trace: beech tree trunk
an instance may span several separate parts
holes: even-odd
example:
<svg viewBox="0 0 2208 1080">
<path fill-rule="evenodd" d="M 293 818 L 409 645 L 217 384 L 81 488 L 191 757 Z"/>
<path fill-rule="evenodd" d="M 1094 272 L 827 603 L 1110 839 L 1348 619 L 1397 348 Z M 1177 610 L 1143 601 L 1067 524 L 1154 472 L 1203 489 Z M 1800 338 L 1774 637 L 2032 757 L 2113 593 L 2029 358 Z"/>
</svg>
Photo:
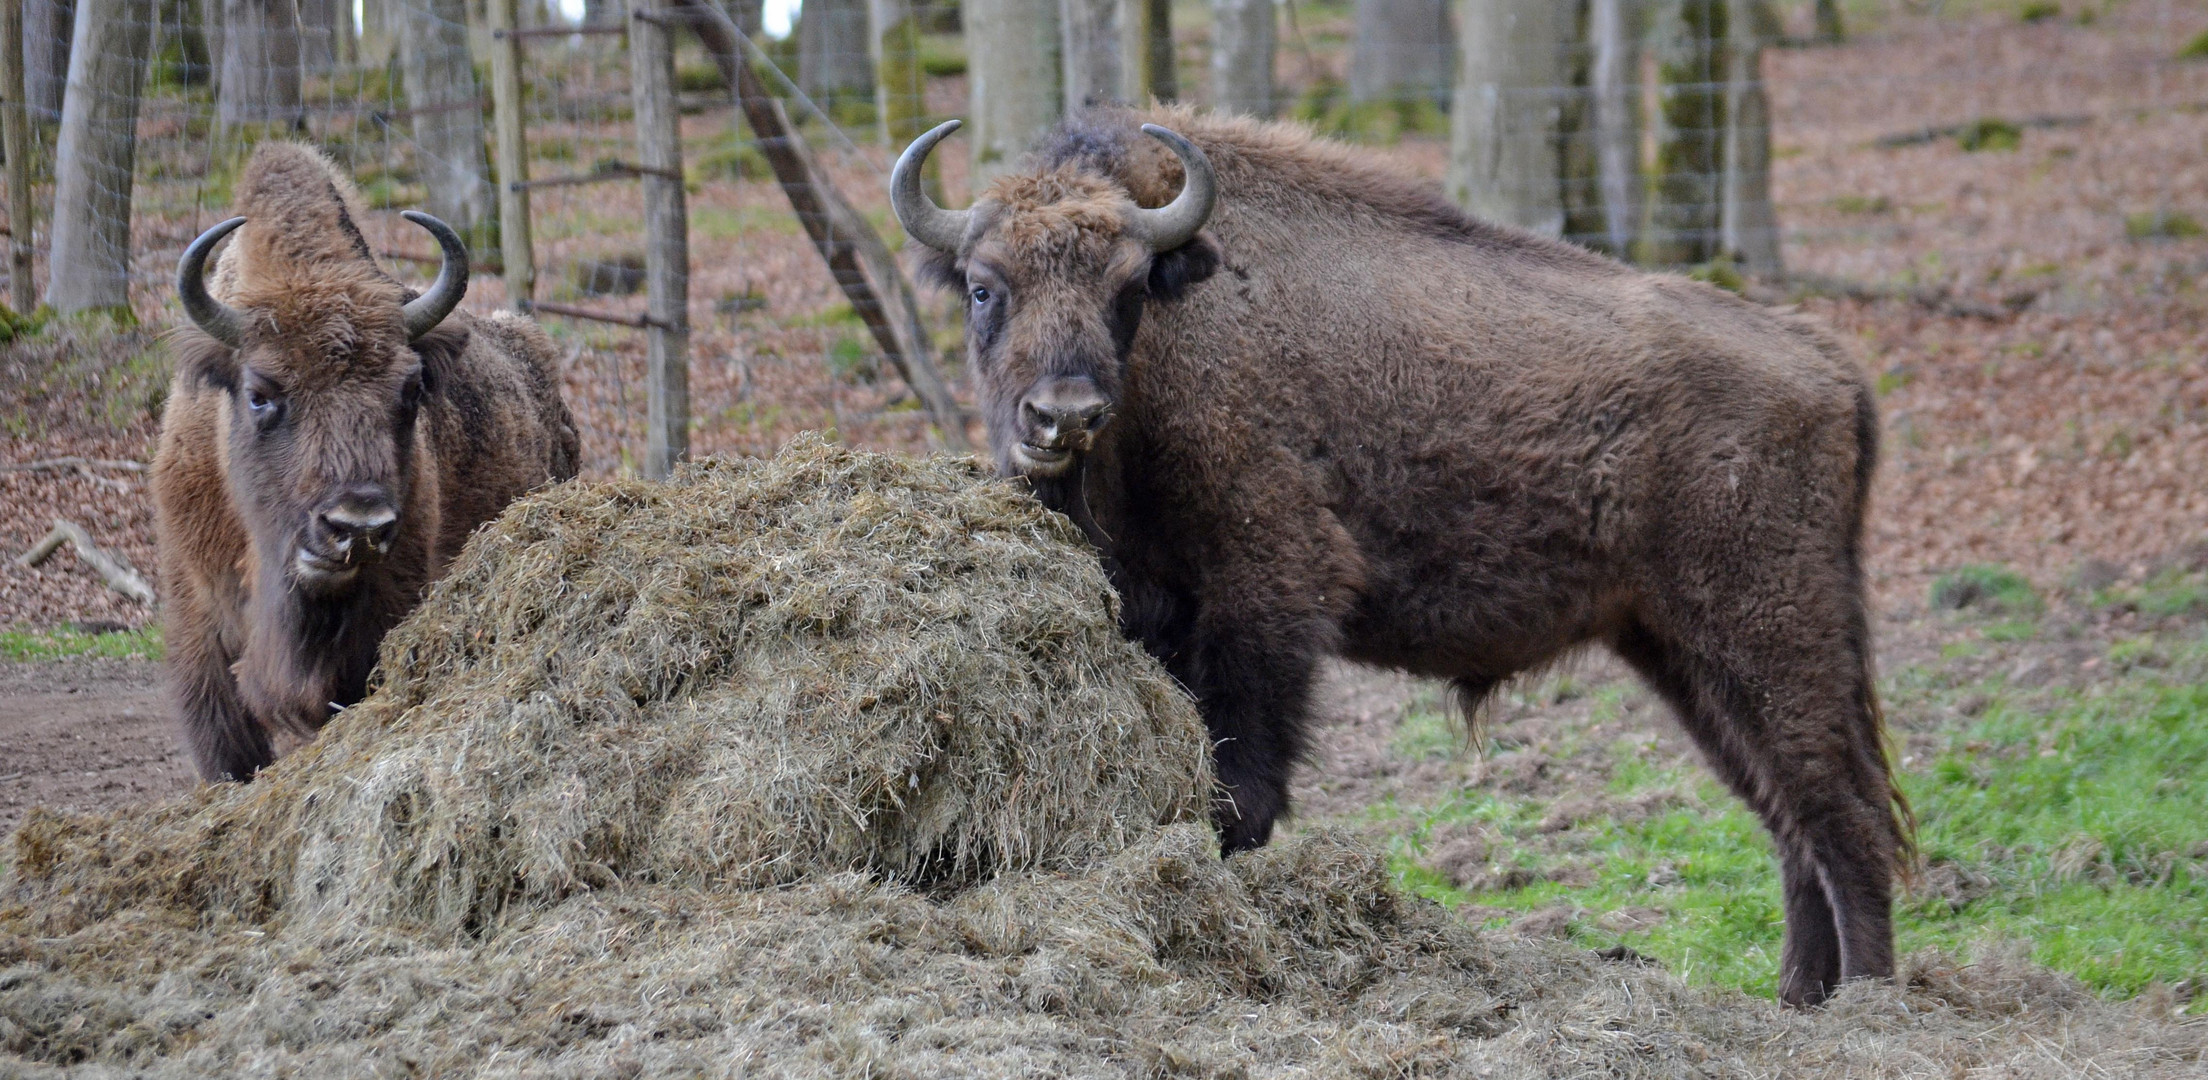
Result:
<svg viewBox="0 0 2208 1080">
<path fill-rule="evenodd" d="M 1166 103 L 1178 98 L 1177 64 L 1172 31 L 1171 0 L 1129 0 L 1130 3 L 1144 3 L 1147 8 L 1143 28 L 1147 47 L 1140 83 L 1132 88 L 1131 100 L 1139 103 L 1153 97 Z"/>
<path fill-rule="evenodd" d="M 447 222 L 479 249 L 486 245 L 488 223 L 494 219 L 495 202 L 490 184 L 482 116 L 482 92 L 478 86 L 468 40 L 466 0 L 396 0 L 401 74 L 418 163 L 427 192 L 425 210 Z"/>
<path fill-rule="evenodd" d="M 1639 38 L 1633 12 L 1635 0 L 1588 0 L 1587 35 L 1590 134 L 1593 153 L 1592 191 L 1600 209 L 1596 217 L 1609 251 L 1622 257 L 1630 254 L 1641 215 L 1639 201 L 1642 186 L 1639 174 Z"/>
<path fill-rule="evenodd" d="M 1356 104 L 1413 100 L 1444 102 L 1449 95 L 1453 37 L 1448 24 L 1447 0 L 1356 0 L 1353 10 L 1355 29 L 1349 81 L 1350 100 Z"/>
<path fill-rule="evenodd" d="M 1555 237 L 1565 230 L 1558 141 L 1567 76 L 1563 55 L 1571 25 L 1570 9 L 1552 0 L 1461 0 L 1459 10 L 1462 57 L 1452 116 L 1451 156 L 1446 185 L 1451 198 L 1476 216 Z"/>
<path fill-rule="evenodd" d="M 1210 60 L 1213 106 L 1220 111 L 1270 118 L 1274 111 L 1274 58 L 1277 32 L 1273 0 L 1211 0 L 1210 6 L 1214 21 Z"/>
<path fill-rule="evenodd" d="M 295 0 L 221 0 L 223 19 L 222 44 L 223 54 L 218 90 L 218 122 L 226 128 L 241 124 L 268 124 L 295 129 L 303 120 L 298 13 Z"/>
<path fill-rule="evenodd" d="M 325 73 L 334 66 L 338 57 L 339 12 L 342 4 L 344 19 L 349 23 L 351 16 L 349 0 L 297 0 L 300 38 L 300 57 L 303 70 L 308 73 Z"/>
<path fill-rule="evenodd" d="M 855 98 L 873 97 L 872 63 L 868 27 L 869 17 L 868 0 L 805 0 L 799 23 L 799 88 L 815 102 L 824 105 Z"/>
<path fill-rule="evenodd" d="M 74 33 L 75 0 L 23 0 L 23 53 L 26 103 L 33 121 L 47 123 L 59 121 L 69 69 L 71 43 Z"/>
<path fill-rule="evenodd" d="M 59 313 L 101 309 L 129 311 L 130 231 L 136 118 L 147 64 L 153 10 L 151 0 L 80 0 L 55 161 L 56 184 L 46 302 Z"/>
<path fill-rule="evenodd" d="M 926 114 L 925 79 L 919 60 L 919 21 L 911 0 L 869 0 L 870 34 L 879 133 L 885 144 L 900 150 L 922 131 Z"/>
<path fill-rule="evenodd" d="M 1767 0 L 1729 0 L 1726 51 L 1726 115 L 1721 192 L 1721 248 L 1737 260 L 1742 270 L 1751 276 L 1770 277 L 1782 272 L 1779 235 L 1770 193 L 1770 121 L 1768 101 L 1761 75 L 1762 50 L 1770 37 L 1776 36 L 1777 18 L 1767 8 Z"/>
<path fill-rule="evenodd" d="M 972 156 L 971 182 L 976 191 L 990 179 L 1012 167 L 1038 137 L 1062 116 L 1059 56 L 1058 0 L 968 0 L 961 13 L 968 47 L 969 112 L 970 124 L 966 131 Z"/>
<path fill-rule="evenodd" d="M 1059 7 L 1062 59 L 1063 99 L 1067 107 L 1075 109 L 1094 104 L 1124 99 L 1128 72 L 1124 59 L 1122 14 L 1129 0 L 1061 0 Z M 1147 0 L 1133 0 L 1140 5 Z"/>
<path fill-rule="evenodd" d="M 1650 153 L 1645 155 L 1643 224 L 1636 252 L 1637 261 L 1650 265 L 1675 265 L 1705 262 L 1719 253 L 1722 155 L 1725 127 L 1723 38 L 1727 24 L 1725 0 L 1650 0 L 1649 55 L 1643 63 L 1643 116 Z"/>
<path fill-rule="evenodd" d="M 401 0 L 363 0 L 359 32 L 355 49 L 356 63 L 366 67 L 385 67 L 390 63 L 397 46 L 397 32 L 395 5 Z"/>
</svg>

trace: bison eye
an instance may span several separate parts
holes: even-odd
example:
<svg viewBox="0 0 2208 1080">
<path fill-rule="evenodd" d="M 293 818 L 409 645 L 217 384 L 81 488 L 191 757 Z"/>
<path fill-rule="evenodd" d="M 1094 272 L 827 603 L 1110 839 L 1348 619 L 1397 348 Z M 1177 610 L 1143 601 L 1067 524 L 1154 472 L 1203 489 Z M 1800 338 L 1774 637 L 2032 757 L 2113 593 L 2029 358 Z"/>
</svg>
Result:
<svg viewBox="0 0 2208 1080">
<path fill-rule="evenodd" d="M 988 288 L 976 286 L 971 291 L 971 298 L 976 306 L 984 305 L 991 299 L 992 294 Z"/>
<path fill-rule="evenodd" d="M 275 402 L 258 387 L 248 388 L 246 395 L 249 407 L 257 414 L 265 414 L 267 410 L 274 407 Z"/>
</svg>

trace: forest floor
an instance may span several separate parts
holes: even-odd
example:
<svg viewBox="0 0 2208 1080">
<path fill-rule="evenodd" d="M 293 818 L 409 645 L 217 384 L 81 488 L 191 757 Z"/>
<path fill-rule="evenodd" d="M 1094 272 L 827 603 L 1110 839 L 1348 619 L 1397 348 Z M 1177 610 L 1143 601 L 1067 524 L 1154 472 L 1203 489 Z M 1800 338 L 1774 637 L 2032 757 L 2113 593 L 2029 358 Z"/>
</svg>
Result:
<svg viewBox="0 0 2208 1080">
<path fill-rule="evenodd" d="M 1836 326 L 1879 384 L 1887 434 L 1870 535 L 1881 667 L 1907 789 L 1922 819 L 1927 872 L 1903 908 L 1904 947 L 2030 941 L 2035 956 L 2114 994 L 2157 986 L 2188 999 L 2207 973 L 2207 755 L 2197 718 L 2208 701 L 2208 489 L 2198 472 L 2208 453 L 2208 63 L 2173 58 L 2208 22 L 2208 4 L 2108 5 L 2098 18 L 2021 22 L 2006 9 L 1886 22 L 1844 46 L 1773 51 L 1767 62 L 1775 116 L 1775 192 L 1792 280 L 1762 287 Z M 1345 667 L 1331 680 L 1327 726 L 1299 791 L 1305 822 L 1348 824 L 1389 847 L 1403 881 L 1484 921 L 1633 949 L 1696 977 L 1766 990 L 1776 963 L 1777 893 L 1761 831 L 1714 785 L 1659 705 L 1603 658 L 1510 689 L 1474 751 L 1455 735 L 1431 686 Z M 766 453 L 800 429 L 832 426 L 858 446 L 922 452 L 928 440 L 899 387 L 874 373 L 862 336 L 770 183 L 707 179 L 693 195 L 695 447 L 702 453 Z M 174 793 L 189 781 L 162 723 L 149 634 L 155 612 L 117 597 L 66 550 L 35 571 L 0 561 L 0 649 L 14 659 L 0 674 L 0 832 L 35 802 L 87 809 Z M 58 326 L 0 349 L 0 462 L 150 458 L 167 366 L 156 325 L 174 312 L 149 288 L 144 327 Z M 159 582 L 145 474 L 124 469 L 0 470 L 0 555 L 15 555 L 64 515 Z M 554 324 L 592 475 L 623 473 L 641 436 L 642 343 L 620 330 Z M 600 252 L 591 214 L 617 211 L 579 196 L 538 206 L 549 262 Z M 885 151 L 866 145 L 835 159 L 844 188 L 879 222 Z M 1437 176 L 1446 147 L 1416 133 L 1372 152 Z M 725 136 L 725 114 L 685 121 L 699 158 Z M 141 222 L 180 246 L 189 221 Z M 414 238 L 382 221 L 375 242 L 407 247 Z M 1340 26 L 1310 17 L 1301 30 L 1316 40 Z M 952 112 L 958 79 L 930 90 Z M 498 304 L 494 278 L 469 303 Z"/>
</svg>

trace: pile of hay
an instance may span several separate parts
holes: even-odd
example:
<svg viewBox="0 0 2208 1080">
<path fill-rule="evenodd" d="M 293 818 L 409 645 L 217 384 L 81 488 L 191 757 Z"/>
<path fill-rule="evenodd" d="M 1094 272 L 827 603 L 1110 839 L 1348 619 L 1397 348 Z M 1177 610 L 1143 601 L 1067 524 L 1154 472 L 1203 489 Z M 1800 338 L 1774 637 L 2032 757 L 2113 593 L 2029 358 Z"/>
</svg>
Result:
<svg viewBox="0 0 2208 1080">
<path fill-rule="evenodd" d="M 474 540 L 451 576 L 386 644 L 384 686 L 260 780 L 110 817 L 35 816 L 20 832 L 0 896 L 0 1074 L 175 1076 L 1409 1076 L 1948 1075 L 1998 1065 L 2022 1075 L 2197 1075 L 2208 1031 L 2091 997 L 2029 965 L 1917 961 L 1905 986 L 1852 988 L 1835 1008 L 1806 1016 L 1556 944 L 1484 934 L 1394 890 L 1383 856 L 1331 834 L 1306 835 L 1224 863 L 1200 818 L 1209 785 L 1200 722 L 1166 675 L 1116 635 L 1109 588 L 1068 527 L 962 463 L 899 461 L 804 441 L 770 463 L 700 465 L 671 484 L 571 484 L 525 500 Z"/>
</svg>

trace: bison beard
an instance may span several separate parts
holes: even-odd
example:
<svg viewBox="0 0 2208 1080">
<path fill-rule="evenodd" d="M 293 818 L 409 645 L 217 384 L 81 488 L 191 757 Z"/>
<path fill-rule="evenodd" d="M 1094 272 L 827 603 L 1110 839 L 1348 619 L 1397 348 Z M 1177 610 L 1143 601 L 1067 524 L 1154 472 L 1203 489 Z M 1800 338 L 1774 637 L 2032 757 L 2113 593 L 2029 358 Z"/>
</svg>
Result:
<svg viewBox="0 0 2208 1080">
<path fill-rule="evenodd" d="M 1908 857 L 1908 809 L 1890 779 L 1873 683 L 1859 544 L 1878 438 L 1873 398 L 1858 369 L 1822 329 L 1716 290 L 1465 217 L 1426 186 L 1287 127 L 1164 110 L 1100 110 L 1074 118 L 1019 171 L 999 177 L 968 212 L 942 211 L 919 193 L 917 166 L 947 127 L 913 144 L 892 179 L 893 202 L 937 279 L 967 292 L 968 350 L 999 465 L 1086 530 L 1123 597 L 1123 624 L 1194 694 L 1216 743 L 1221 844 L 1229 853 L 1267 842 L 1306 739 L 1316 665 L 1329 654 L 1447 680 L 1470 709 L 1507 678 L 1590 642 L 1606 643 L 1671 703 L 1714 771 L 1760 815 L 1779 847 L 1787 920 L 1779 995 L 1790 1004 L 1818 1003 L 1849 978 L 1891 976 L 1890 882 Z"/>
</svg>

